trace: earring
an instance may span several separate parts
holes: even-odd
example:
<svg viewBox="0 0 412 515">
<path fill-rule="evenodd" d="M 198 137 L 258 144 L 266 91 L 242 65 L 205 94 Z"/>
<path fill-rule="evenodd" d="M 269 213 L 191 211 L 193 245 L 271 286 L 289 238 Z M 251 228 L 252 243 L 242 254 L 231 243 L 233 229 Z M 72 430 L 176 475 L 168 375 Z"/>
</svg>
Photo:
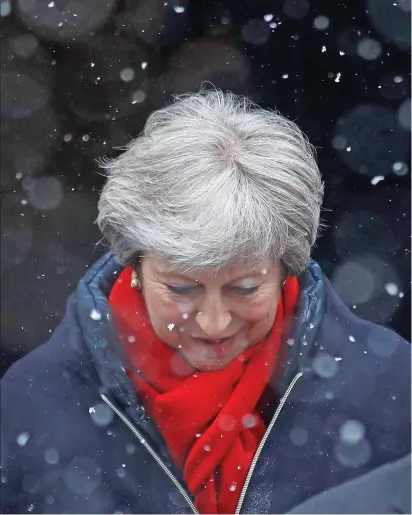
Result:
<svg viewBox="0 0 412 515">
<path fill-rule="evenodd" d="M 136 272 L 133 269 L 131 283 L 131 287 L 137 289 L 139 292 L 141 289 L 141 284 Z"/>
</svg>

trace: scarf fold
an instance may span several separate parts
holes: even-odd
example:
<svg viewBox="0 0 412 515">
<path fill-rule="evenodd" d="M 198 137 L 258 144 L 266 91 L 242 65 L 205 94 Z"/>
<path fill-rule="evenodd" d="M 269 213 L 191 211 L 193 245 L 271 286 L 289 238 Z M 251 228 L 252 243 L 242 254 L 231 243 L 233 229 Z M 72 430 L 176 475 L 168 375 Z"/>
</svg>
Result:
<svg viewBox="0 0 412 515">
<path fill-rule="evenodd" d="M 169 347 L 156 336 L 150 323 L 142 294 L 130 286 L 132 270 L 127 267 L 118 278 L 110 293 L 109 302 L 112 308 L 120 339 L 126 355 L 132 365 L 126 368 L 128 374 L 136 388 L 139 396 L 162 435 L 175 464 L 183 471 L 183 476 L 195 501 L 195 505 L 200 513 L 234 513 L 249 468 L 266 428 L 256 407 L 269 381 L 276 374 L 280 373 L 282 336 L 289 331 L 299 292 L 297 278 L 288 278 L 284 286 L 279 301 L 273 327 L 265 340 L 248 349 L 232 361 L 225 369 L 215 372 L 198 372 L 188 364 L 176 350 Z"/>
</svg>

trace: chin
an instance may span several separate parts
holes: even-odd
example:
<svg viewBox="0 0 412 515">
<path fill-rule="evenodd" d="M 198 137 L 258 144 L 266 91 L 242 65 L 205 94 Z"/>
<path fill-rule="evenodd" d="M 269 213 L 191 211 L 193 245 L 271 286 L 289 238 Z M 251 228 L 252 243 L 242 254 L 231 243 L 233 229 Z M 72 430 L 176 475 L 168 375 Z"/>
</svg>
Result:
<svg viewBox="0 0 412 515">
<path fill-rule="evenodd" d="M 198 371 L 205 372 L 216 372 L 222 370 L 228 366 L 236 357 L 222 359 L 211 361 L 204 361 L 197 359 L 190 359 L 190 356 L 184 356 L 183 354 L 183 358 L 193 367 Z"/>
</svg>

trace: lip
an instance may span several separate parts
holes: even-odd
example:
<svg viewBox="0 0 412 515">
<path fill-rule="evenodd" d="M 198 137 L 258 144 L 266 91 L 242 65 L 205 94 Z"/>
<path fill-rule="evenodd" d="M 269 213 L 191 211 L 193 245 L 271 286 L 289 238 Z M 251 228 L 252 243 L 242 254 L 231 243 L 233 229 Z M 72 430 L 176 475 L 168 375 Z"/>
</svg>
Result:
<svg viewBox="0 0 412 515">
<path fill-rule="evenodd" d="M 196 340 L 198 340 L 205 343 L 214 344 L 220 343 L 231 338 L 234 338 L 235 335 L 230 335 L 230 336 L 214 339 L 210 339 L 198 337 L 192 337 Z"/>
<path fill-rule="evenodd" d="M 210 340 L 198 338 L 193 338 L 195 345 L 201 353 L 204 353 L 204 357 L 208 359 L 221 359 L 230 354 L 233 350 L 234 344 L 235 346 L 236 334 L 231 336 L 220 340 Z"/>
</svg>

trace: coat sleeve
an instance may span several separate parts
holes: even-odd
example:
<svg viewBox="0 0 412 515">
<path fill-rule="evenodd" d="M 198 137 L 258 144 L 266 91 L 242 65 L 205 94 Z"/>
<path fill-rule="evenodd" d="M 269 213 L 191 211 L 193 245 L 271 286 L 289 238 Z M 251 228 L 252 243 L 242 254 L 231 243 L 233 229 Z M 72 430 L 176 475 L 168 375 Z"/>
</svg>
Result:
<svg viewBox="0 0 412 515">
<path fill-rule="evenodd" d="M 11 366 L 2 379 L 1 384 L 1 490 L 0 498 L 1 513 L 36 513 L 53 512 L 52 498 L 56 495 L 53 489 L 58 480 L 56 472 L 58 465 L 53 464 L 58 453 L 62 458 L 70 437 L 75 432 L 77 423 L 70 423 L 70 408 L 76 401 L 77 390 L 70 396 L 73 389 L 64 387 L 65 376 L 64 370 L 54 358 L 53 353 L 56 346 L 53 342 L 47 342 L 39 347 Z"/>
<path fill-rule="evenodd" d="M 330 514 L 345 513 L 349 514 L 392 513 L 411 513 L 411 456 L 409 455 L 401 459 L 385 465 L 355 479 L 333 488 L 311 498 L 294 508 L 288 513 L 301 514 Z"/>
<path fill-rule="evenodd" d="M 24 431 L 22 427 L 19 414 L 23 414 L 26 408 L 24 404 L 28 401 L 23 393 L 25 386 L 16 381 L 16 376 L 18 376 L 19 364 L 15 364 L 9 370 L 3 378 L 1 382 L 1 490 L 0 499 L 1 513 L 23 513 L 29 511 L 30 507 L 30 503 L 23 488 L 23 479 L 25 474 L 24 467 L 24 463 L 22 459 L 22 450 L 27 443 L 30 436 L 30 427 L 29 423 Z"/>
</svg>

